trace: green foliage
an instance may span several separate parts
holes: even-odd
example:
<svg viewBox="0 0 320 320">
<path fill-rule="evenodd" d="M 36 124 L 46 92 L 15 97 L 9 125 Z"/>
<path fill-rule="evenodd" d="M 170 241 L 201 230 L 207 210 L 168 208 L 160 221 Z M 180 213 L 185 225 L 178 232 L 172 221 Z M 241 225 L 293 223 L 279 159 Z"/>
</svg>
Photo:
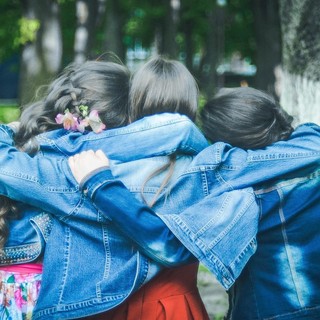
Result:
<svg viewBox="0 0 320 320">
<path fill-rule="evenodd" d="M 199 264 L 199 272 L 201 272 L 210 273 L 210 272 L 207 267 L 202 264 Z"/>
<path fill-rule="evenodd" d="M 20 115 L 20 111 L 17 105 L 1 105 L 0 103 L 0 123 L 10 123 L 10 122 L 18 120 L 18 119 Z"/>
<path fill-rule="evenodd" d="M 242 57 L 249 57 L 253 59 L 255 55 L 256 43 L 255 43 L 253 22 L 254 20 L 251 2 L 251 0 L 229 0 L 227 7 L 226 5 L 227 14 L 225 30 L 225 56 L 230 57 L 232 53 L 236 51 L 240 52 Z"/>
<path fill-rule="evenodd" d="M 19 19 L 18 24 L 20 31 L 20 35 L 19 37 L 15 39 L 15 43 L 14 43 L 16 46 L 21 45 L 23 45 L 29 42 L 34 42 L 36 39 L 36 34 L 40 27 L 40 21 L 36 19 L 30 19 L 23 17 Z"/>
<path fill-rule="evenodd" d="M 154 39 L 154 33 L 156 28 L 161 25 L 162 20 L 165 15 L 165 8 L 162 2 L 156 1 L 150 1 L 139 0 L 135 1 L 131 1 L 137 3 L 131 8 L 125 28 L 126 35 L 133 39 L 137 39 L 141 42 L 142 46 L 147 47 L 151 46 Z"/>
<path fill-rule="evenodd" d="M 0 0 L 0 19 L 1 23 L 0 30 L 0 44 L 1 42 L 0 51 L 0 62 L 5 60 L 11 56 L 19 51 L 19 49 L 15 44 L 19 36 L 19 27 L 18 23 L 20 16 L 21 18 L 22 10 L 21 4 L 19 0 Z"/>
<path fill-rule="evenodd" d="M 165 1 L 151 0 L 119 0 L 119 4 L 125 17 L 124 32 L 124 44 L 131 48 L 137 39 L 145 49 L 150 47 L 154 40 L 155 29 L 161 27 L 165 20 L 166 13 Z M 242 56 L 253 58 L 255 49 L 255 42 L 253 32 L 253 14 L 250 2 L 252 0 L 228 0 L 225 7 L 226 17 L 226 23 L 225 32 L 226 36 L 225 47 L 225 55 L 229 56 L 235 51 L 241 52 Z M 39 22 L 35 20 L 29 20 L 21 18 L 22 14 L 22 8 L 20 0 L 1 0 L 0 7 L 0 16 L 2 23 L 0 30 L 0 40 L 3 45 L 0 49 L 0 61 L 18 51 L 21 44 L 34 40 L 35 34 L 39 27 Z M 201 52 L 203 49 L 203 43 L 205 38 L 208 33 L 212 32 L 209 28 L 207 18 L 208 12 L 217 5 L 217 0 L 204 0 L 196 2 L 192 0 L 181 0 L 181 11 L 179 28 L 177 36 L 178 44 L 182 51 L 184 46 L 184 33 L 190 26 L 192 29 L 192 37 L 196 52 Z M 61 20 L 63 32 L 63 40 L 64 54 L 66 62 L 72 61 L 76 18 L 75 15 L 75 0 L 57 0 L 60 6 Z M 98 29 L 95 35 L 95 51 L 100 54 L 104 40 L 104 30 L 102 24 Z"/>
<path fill-rule="evenodd" d="M 62 28 L 62 36 L 64 55 L 64 66 L 73 60 L 74 52 L 74 39 L 76 27 L 75 0 L 63 0 L 59 2 L 60 4 L 60 16 Z"/>
</svg>

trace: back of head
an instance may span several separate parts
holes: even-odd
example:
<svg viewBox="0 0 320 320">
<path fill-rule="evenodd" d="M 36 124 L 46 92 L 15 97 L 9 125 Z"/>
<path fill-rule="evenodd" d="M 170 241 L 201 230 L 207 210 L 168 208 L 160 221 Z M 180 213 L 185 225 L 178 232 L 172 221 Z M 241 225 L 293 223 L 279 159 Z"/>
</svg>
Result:
<svg viewBox="0 0 320 320">
<path fill-rule="evenodd" d="M 222 141 L 244 149 L 253 149 L 262 148 L 277 141 L 287 139 L 293 131 L 292 123 L 293 117 L 287 114 L 276 101 L 273 97 L 259 90 L 247 87 L 240 87 L 238 88 L 222 89 L 214 98 L 207 102 L 203 109 L 201 110 L 200 117 L 204 134 L 212 142 Z"/>
<path fill-rule="evenodd" d="M 179 113 L 188 116 L 191 120 L 195 120 L 198 104 L 198 88 L 195 79 L 184 65 L 178 61 L 170 60 L 161 57 L 157 57 L 150 60 L 139 69 L 135 73 L 132 78 L 130 88 L 129 100 L 130 120 L 133 121 L 140 119 L 146 116 L 164 112 Z"/>
<path fill-rule="evenodd" d="M 100 61 L 88 61 L 80 65 L 70 65 L 64 69 L 63 73 L 50 85 L 43 99 L 29 106 L 22 111 L 20 122 L 20 127 L 15 137 L 16 145 L 21 148 L 35 136 L 40 133 L 63 127 L 62 124 L 57 124 L 55 119 L 58 114 L 64 114 L 66 110 L 75 115 L 81 117 L 82 113 L 79 107 L 83 105 L 88 107 L 88 112 L 95 110 L 97 111 L 101 120 L 106 126 L 107 129 L 123 126 L 128 123 L 128 101 L 130 74 L 126 67 L 117 63 Z"/>
</svg>

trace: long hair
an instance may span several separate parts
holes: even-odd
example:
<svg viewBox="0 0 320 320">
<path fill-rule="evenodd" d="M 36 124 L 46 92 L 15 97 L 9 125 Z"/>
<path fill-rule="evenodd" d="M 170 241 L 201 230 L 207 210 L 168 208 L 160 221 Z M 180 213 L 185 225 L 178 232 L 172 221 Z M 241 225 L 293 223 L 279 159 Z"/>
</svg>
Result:
<svg viewBox="0 0 320 320">
<path fill-rule="evenodd" d="M 28 152 L 32 152 L 37 151 L 37 144 L 34 138 L 41 133 L 56 129 L 61 128 L 63 124 L 57 124 L 55 118 L 59 113 L 63 114 L 67 109 L 72 113 L 78 116 L 82 116 L 78 106 L 84 105 L 88 106 L 88 111 L 95 109 L 98 111 L 100 118 L 108 129 L 123 126 L 128 123 L 128 96 L 130 75 L 128 69 L 124 66 L 113 62 L 95 61 L 88 61 L 81 65 L 72 64 L 65 68 L 61 76 L 56 79 L 49 87 L 45 97 L 41 100 L 25 108 L 22 112 L 20 120 L 20 126 L 15 136 L 15 142 L 17 147 Z"/>
<path fill-rule="evenodd" d="M 185 66 L 181 62 L 174 60 L 169 60 L 162 57 L 155 57 L 148 61 L 133 74 L 130 87 L 129 100 L 130 120 L 134 121 L 149 115 L 166 112 L 179 113 L 188 116 L 191 120 L 195 121 L 198 104 L 198 87 L 194 78 Z"/>
<path fill-rule="evenodd" d="M 240 87 L 238 88 L 222 89 L 215 97 L 206 103 L 200 113 L 200 122 L 205 136 L 212 142 L 223 141 L 231 144 L 231 145 L 245 149 L 253 149 L 262 148 L 277 141 L 288 139 L 293 130 L 292 123 L 293 119 L 278 103 L 272 96 L 259 90 L 247 87 Z"/>
<path fill-rule="evenodd" d="M 149 115 L 168 112 L 171 113 L 177 113 L 188 116 L 193 122 L 196 118 L 198 103 L 198 87 L 194 78 L 187 68 L 181 62 L 174 60 L 170 60 L 160 56 L 156 56 L 148 61 L 133 74 L 129 92 L 129 112 L 131 121 L 135 121 Z M 176 161 L 176 154 L 169 155 L 169 161 L 150 175 L 143 184 L 142 189 L 142 197 L 145 201 L 143 192 L 146 185 L 149 180 L 167 170 L 168 171 L 159 189 L 149 205 L 151 207 L 154 205 L 158 197 L 169 182 L 173 172 Z"/>
<path fill-rule="evenodd" d="M 38 150 L 39 146 L 35 138 L 38 134 L 60 128 L 64 125 L 57 124 L 55 118 L 59 113 L 63 114 L 67 109 L 72 113 L 78 116 L 82 116 L 78 106 L 82 105 L 87 105 L 89 113 L 93 109 L 97 111 L 101 120 L 106 126 L 107 129 L 123 126 L 128 123 L 128 101 L 130 74 L 128 70 L 125 66 L 113 62 L 99 61 L 88 61 L 80 65 L 71 64 L 65 68 L 61 75 L 49 86 L 45 95 L 41 100 L 30 105 L 24 108 L 21 114 L 20 121 L 20 125 L 14 137 L 15 144 L 17 148 L 30 154 L 35 154 Z M 8 235 L 7 221 L 17 209 L 15 205 L 15 202 L 3 196 L 0 196 L 0 249 L 4 244 Z"/>
</svg>

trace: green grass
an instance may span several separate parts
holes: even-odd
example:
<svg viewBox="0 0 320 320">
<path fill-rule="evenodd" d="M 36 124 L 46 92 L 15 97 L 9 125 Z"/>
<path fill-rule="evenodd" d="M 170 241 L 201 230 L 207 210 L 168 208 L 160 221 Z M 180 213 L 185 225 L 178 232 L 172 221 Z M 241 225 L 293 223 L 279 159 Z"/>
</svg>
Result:
<svg viewBox="0 0 320 320">
<path fill-rule="evenodd" d="M 0 104 L 0 123 L 10 123 L 10 122 L 18 120 L 18 119 L 20 115 L 20 111 L 17 105 L 6 105 Z"/>
</svg>

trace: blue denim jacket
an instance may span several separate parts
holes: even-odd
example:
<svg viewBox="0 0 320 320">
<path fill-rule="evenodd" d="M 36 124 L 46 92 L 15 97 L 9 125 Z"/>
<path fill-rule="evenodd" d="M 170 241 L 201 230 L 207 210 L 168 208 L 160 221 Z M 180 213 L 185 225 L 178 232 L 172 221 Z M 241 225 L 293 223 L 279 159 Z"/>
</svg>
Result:
<svg viewBox="0 0 320 320">
<path fill-rule="evenodd" d="M 231 286 L 255 250 L 256 237 L 259 215 L 259 210 L 255 203 L 252 188 L 245 189 L 253 180 L 258 183 L 276 177 L 284 171 L 288 173 L 303 169 L 307 165 L 314 166 L 319 156 L 319 152 L 314 152 L 313 137 L 319 133 L 311 130 L 304 133 L 307 139 L 298 145 L 280 144 L 278 149 L 269 149 L 252 152 L 246 152 L 221 143 L 206 149 L 188 169 L 187 173 L 181 177 L 180 182 L 189 177 L 195 180 L 195 186 L 199 185 L 199 192 L 194 192 L 194 187 L 179 189 L 176 196 L 173 191 L 165 200 L 167 205 L 163 208 L 160 201 L 157 205 L 163 212 L 162 217 L 181 241 L 215 273 L 220 281 L 227 289 Z M 48 211 L 55 211 L 60 217 L 61 224 L 69 224 L 71 219 L 79 219 L 79 233 L 83 227 L 83 221 L 88 218 L 94 220 L 91 213 L 86 210 L 83 215 L 79 209 L 86 200 L 84 196 L 79 197 L 78 189 L 73 187 L 75 182 L 64 159 L 57 161 L 41 157 L 31 158 L 5 145 L 0 145 L 0 149 L 8 156 L 4 161 L 0 161 L 0 179 L 5 182 L 0 188 L 0 192 L 15 198 L 21 197 L 23 201 L 43 207 L 44 203 Z M 157 125 L 157 121 L 144 127 L 137 126 L 138 131 L 130 131 L 130 134 L 138 134 L 141 142 L 137 143 L 136 138 L 131 140 L 124 134 L 123 142 L 128 143 L 119 155 L 130 157 L 130 153 L 139 154 L 148 153 L 146 156 L 164 154 L 164 150 L 175 151 L 180 148 L 190 151 L 196 148 L 191 146 L 195 135 L 190 133 L 192 125 L 177 126 L 184 119 L 173 116 L 166 126 Z M 145 233 L 129 234 L 137 238 L 136 242 L 144 247 L 144 251 L 158 261 L 161 254 L 164 261 L 171 256 L 169 260 L 172 264 L 179 259 L 185 259 L 183 250 L 169 231 L 157 227 L 153 216 L 149 215 L 145 221 L 146 228 L 150 225 L 157 228 L 158 240 L 153 241 L 150 252 Z M 67 266 L 62 263 L 59 267 L 64 266 L 63 280 L 68 280 L 61 285 L 58 307 L 50 309 L 42 316 L 44 320 L 49 313 L 61 312 L 57 315 L 62 319 L 62 313 L 74 316 L 75 312 L 72 307 L 83 307 L 83 304 L 66 304 L 67 297 L 63 295 L 69 280 Z M 108 202 L 99 213 L 99 219 L 109 221 L 120 197 L 115 194 L 109 208 Z M 193 196 L 195 202 L 199 199 L 201 206 L 204 205 L 204 219 L 195 219 L 193 210 L 184 210 L 192 201 Z M 235 186 L 218 172 L 214 173 L 217 168 L 232 172 L 237 177 Z M 139 216 L 135 210 L 134 202 L 130 202 L 131 215 L 123 223 L 129 227 L 138 221 L 130 218 Z M 101 174 L 94 182 L 93 191 L 106 183 L 112 181 Z M 269 163 L 271 159 L 275 167 L 264 166 L 264 175 L 252 174 L 252 170 L 258 170 L 265 161 Z M 89 300 L 93 305 L 92 310 L 98 312 L 104 300 L 95 298 Z M 79 300 L 83 301 L 89 295 L 87 291 L 77 291 Z M 66 245 L 70 251 L 71 228 L 67 228 Z M 80 269 L 74 267 L 75 274 L 73 285 L 78 285 Z M 221 163 L 233 155 L 236 161 L 221 167 Z M 173 245 L 166 251 L 162 250 L 164 240 Z M 178 200 L 186 200 L 187 194 L 191 195 L 190 200 L 176 206 Z M 162 139 L 161 146 L 154 144 L 154 138 Z M 230 235 L 230 231 L 238 235 L 236 242 Z M 113 159 L 117 158 L 116 151 L 108 154 Z M 51 146 L 60 150 L 62 145 L 55 143 Z M 56 273 L 52 272 L 51 281 L 56 282 Z M 119 226 L 119 221 L 113 217 L 112 221 L 114 225 Z M 121 209 L 127 203 L 123 201 L 118 203 Z M 216 219 L 210 210 L 220 213 Z M 211 192 L 216 205 L 212 208 Z M 105 151 L 113 145 L 110 139 Z M 122 290 L 118 288 L 113 288 L 113 294 Z M 180 141 L 179 145 L 172 146 L 173 141 Z M 61 134 L 59 139 L 66 140 L 65 134 Z M 8 157 L 15 170 L 10 168 Z M 89 249 L 84 246 L 82 250 L 86 253 Z M 216 182 L 218 187 L 216 192 L 213 188 Z M 27 194 L 23 192 L 26 188 L 31 191 Z M 243 168 L 243 175 L 239 173 L 239 168 Z M 252 219 L 252 223 L 248 225 L 248 217 Z M 23 186 L 16 183 L 23 180 Z M 65 262 L 68 262 L 68 253 L 65 257 Z M 203 221 L 211 222 L 202 226 Z M 242 185 L 240 177 L 245 177 Z M 81 315 L 82 310 L 78 311 L 77 316 Z M 229 212 L 224 219 L 224 212 Z M 82 149 L 75 148 L 76 153 Z M 20 173 L 24 166 L 26 171 Z M 168 211 L 164 210 L 168 204 Z M 104 214 L 108 207 L 108 214 Z M 96 239 L 92 233 L 92 240 Z M 97 142 L 98 148 L 102 145 Z M 180 218 L 179 211 L 183 212 Z M 179 250 L 170 250 L 175 247 Z M 247 201 L 242 201 L 244 196 Z M 84 266 L 81 271 L 86 271 Z M 134 147 L 132 153 L 130 147 Z M 119 277 L 113 281 L 119 281 Z M 248 166 L 250 170 L 244 169 Z"/>
<path fill-rule="evenodd" d="M 33 262 L 41 259 L 44 252 L 45 243 L 49 236 L 52 225 L 52 220 L 50 215 L 35 207 L 20 203 L 15 203 L 18 207 L 18 214 L 7 220 L 9 230 L 10 230 L 9 236 L 4 246 L 0 252 L 0 266 L 17 264 Z M 13 132 L 8 128 L 8 135 L 3 135 L 2 143 L 12 144 L 12 137 Z"/>
<path fill-rule="evenodd" d="M 111 158 L 118 159 L 112 161 L 112 166 L 117 176 L 125 181 L 127 187 L 140 199 L 143 191 L 146 200 L 151 200 L 159 188 L 163 175 L 152 178 L 143 190 L 141 189 L 144 181 L 153 171 L 169 161 L 166 155 L 179 150 L 176 168 L 172 181 L 187 168 L 195 154 L 208 145 L 200 130 L 184 130 L 184 126 L 191 127 L 190 120 L 177 114 L 173 119 L 170 114 L 145 118 L 127 127 L 111 130 L 98 134 L 90 133 L 84 134 L 62 130 L 53 131 L 39 136 L 41 149 L 35 158 L 18 151 L 12 145 L 12 131 L 6 126 L 0 126 L 0 150 L 2 156 L 0 160 L 0 193 L 52 213 L 55 217 L 45 250 L 43 278 L 39 299 L 34 312 L 34 319 L 65 319 L 76 318 L 105 311 L 116 306 L 161 270 L 161 265 L 169 266 L 194 261 L 194 257 L 186 251 L 178 240 L 173 238 L 174 245 L 169 252 L 162 250 L 152 256 L 153 262 L 138 251 L 134 243 L 122 234 L 113 223 L 93 207 L 90 199 L 81 194 L 67 164 L 67 156 L 89 149 L 103 149 Z M 155 139 L 144 141 L 139 136 L 145 137 L 146 130 L 150 134 L 155 130 L 160 128 L 166 132 Z M 169 136 L 174 142 L 168 150 L 161 147 Z M 175 127 L 175 137 L 165 128 L 172 125 Z M 143 154 L 136 152 L 142 145 L 149 150 Z M 30 225 L 21 225 L 20 233 L 25 232 L 24 228 L 30 228 Z M 21 245 L 15 242 L 13 249 Z M 25 238 L 20 241 L 29 241 Z M 186 134 L 181 135 L 180 130 Z M 8 244 L 12 240 L 11 235 Z M 25 253 L 29 253 L 28 247 Z"/>
<path fill-rule="evenodd" d="M 320 195 L 319 191 L 320 173 L 320 126 L 308 124 L 296 129 L 289 141 L 276 143 L 262 150 L 246 151 L 231 147 L 223 143 L 217 143 L 202 151 L 195 159 L 173 188 L 173 196 L 167 201 L 166 206 L 157 208 L 157 213 L 187 248 L 212 271 L 227 290 L 233 284 L 229 292 L 230 302 L 229 319 L 318 319 L 320 310 L 320 277 L 318 272 L 320 245 L 319 223 L 320 219 Z M 152 229 L 157 230 L 157 234 L 163 234 L 165 227 L 161 220 L 154 217 L 151 210 L 137 201 L 132 201 L 128 192 L 119 181 L 113 179 L 111 172 L 107 170 L 88 178 L 82 186 L 99 209 L 111 205 L 113 209 L 109 216 L 134 239 L 147 247 L 150 239 L 150 251 L 154 249 Z M 249 186 L 253 186 L 258 212 L 250 209 L 255 208 L 249 201 L 246 209 L 241 200 L 250 191 Z M 130 211 L 122 203 L 118 205 L 121 198 L 130 201 Z M 252 255 L 257 243 L 258 247 L 256 254 Z M 136 232 L 140 229 L 146 232 Z"/>
</svg>

